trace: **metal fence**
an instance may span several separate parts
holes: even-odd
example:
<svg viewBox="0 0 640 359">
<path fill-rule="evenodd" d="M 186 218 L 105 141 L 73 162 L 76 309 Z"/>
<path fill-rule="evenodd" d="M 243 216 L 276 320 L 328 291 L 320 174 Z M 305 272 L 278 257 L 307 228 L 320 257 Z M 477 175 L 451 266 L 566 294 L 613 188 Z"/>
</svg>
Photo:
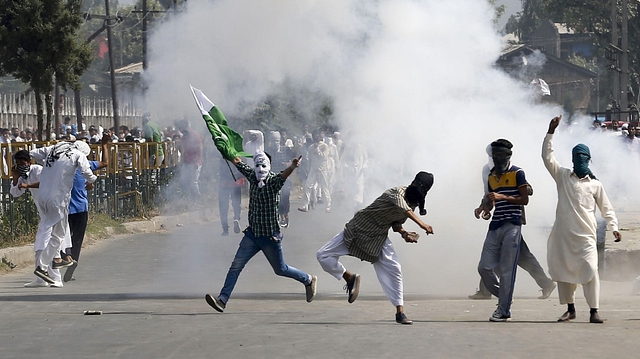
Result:
<svg viewBox="0 0 640 359">
<path fill-rule="evenodd" d="M 89 192 L 90 211 L 110 214 L 112 218 L 135 217 L 145 217 L 149 210 L 160 206 L 166 202 L 169 185 L 179 170 L 181 163 L 181 141 L 159 143 L 108 143 L 109 159 L 108 166 L 95 172 L 98 177 L 94 189 Z M 29 150 L 54 144 L 57 142 L 22 142 L 16 143 L 0 144 L 0 235 L 3 240 L 12 239 L 37 227 L 39 219 L 36 207 L 29 193 L 15 199 L 10 193 L 12 178 L 11 169 L 13 165 L 12 154 L 21 149 Z M 102 154 L 101 145 L 91 145 L 90 160 L 100 161 Z M 163 164 L 157 167 L 154 160 L 160 145 L 164 150 L 165 158 Z"/>
</svg>

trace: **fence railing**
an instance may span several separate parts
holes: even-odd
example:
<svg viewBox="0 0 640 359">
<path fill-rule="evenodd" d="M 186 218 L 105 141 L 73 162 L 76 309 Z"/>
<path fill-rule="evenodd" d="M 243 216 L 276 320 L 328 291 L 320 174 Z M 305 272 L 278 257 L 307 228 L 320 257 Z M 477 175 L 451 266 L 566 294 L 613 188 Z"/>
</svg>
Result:
<svg viewBox="0 0 640 359">
<path fill-rule="evenodd" d="M 98 177 L 93 190 L 88 192 L 91 211 L 110 214 L 113 218 L 132 217 L 145 217 L 149 210 L 166 203 L 169 185 L 181 166 L 181 141 L 159 143 L 109 143 L 107 148 L 109 152 L 108 166 L 95 172 Z M 29 192 L 18 198 L 14 198 L 10 193 L 12 179 L 13 153 L 22 149 L 28 150 L 54 144 L 56 142 L 46 142 L 21 142 L 0 144 L 0 234 L 5 240 L 26 233 L 29 228 L 36 228 L 39 220 L 36 207 Z M 102 157 L 101 145 L 90 145 L 91 149 L 90 160 L 100 161 Z M 165 158 L 161 165 L 156 165 L 155 158 L 161 146 L 164 150 Z"/>
<path fill-rule="evenodd" d="M 0 128 L 9 128 L 16 127 L 22 130 L 28 127 L 35 128 L 37 124 L 36 97 L 34 92 L 25 93 L 0 93 Z M 83 97 L 81 99 L 82 116 L 85 123 L 110 128 L 113 126 L 113 107 L 111 98 Z M 142 112 L 139 105 L 132 99 L 119 99 L 118 105 L 119 109 L 120 125 L 125 125 L 131 128 L 135 127 L 136 123 L 140 123 Z M 60 108 L 60 121 L 63 122 L 64 117 L 71 117 L 72 123 L 76 123 L 76 108 L 73 96 L 63 96 L 56 101 Z M 46 108 L 43 109 L 46 116 Z M 56 102 L 54 99 L 54 107 Z"/>
</svg>

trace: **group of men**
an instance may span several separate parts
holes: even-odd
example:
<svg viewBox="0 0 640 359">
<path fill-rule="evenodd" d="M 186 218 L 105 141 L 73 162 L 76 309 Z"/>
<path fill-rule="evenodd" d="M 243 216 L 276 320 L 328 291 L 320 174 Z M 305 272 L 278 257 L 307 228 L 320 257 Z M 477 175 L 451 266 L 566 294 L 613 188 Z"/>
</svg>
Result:
<svg viewBox="0 0 640 359">
<path fill-rule="evenodd" d="M 87 190 L 92 189 L 97 177 L 93 172 L 107 166 L 109 161 L 107 145 L 112 139 L 106 132 L 101 142 L 101 162 L 87 160 L 91 152 L 89 145 L 85 141 L 63 142 L 31 150 L 19 150 L 13 155 L 14 163 L 12 170 L 12 185 L 9 193 L 16 197 L 21 196 L 27 190 L 31 191 L 40 219 L 34 244 L 36 280 L 25 284 L 25 287 L 62 287 L 64 282 L 74 280 L 73 271 L 77 268 L 88 219 L 88 205 Z M 60 272 L 61 268 L 67 268 L 63 278 Z"/>
<path fill-rule="evenodd" d="M 553 135 L 561 120 L 560 115 L 551 120 L 542 148 L 543 163 L 557 184 L 558 196 L 556 220 L 548 241 L 548 262 L 551 278 L 547 277 L 535 258 L 528 250 L 522 238 L 523 210 L 528 203 L 531 190 L 523 169 L 510 163 L 513 145 L 509 140 L 500 139 L 491 143 L 489 151 L 493 164 L 486 172 L 486 187 L 482 202 L 475 212 L 477 218 L 491 219 L 478 266 L 481 282 L 500 302 L 489 320 L 495 322 L 510 321 L 517 266 L 527 267 L 518 259 L 528 257 L 529 272 L 542 272 L 540 284 L 545 298 L 554 290 L 557 282 L 560 303 L 567 306 L 567 310 L 557 321 L 564 322 L 576 319 L 575 290 L 581 284 L 590 309 L 590 323 L 604 323 L 599 314 L 599 280 L 597 262 L 595 208 L 599 208 L 617 242 L 621 239 L 615 213 L 601 183 L 589 169 L 591 155 L 588 147 L 583 144 L 575 145 L 572 154 L 573 169 L 562 167 L 553 155 Z M 349 272 L 339 260 L 341 256 L 349 255 L 372 263 L 385 294 L 396 309 L 396 323 L 412 324 L 404 312 L 402 271 L 388 233 L 390 228 L 409 243 L 417 243 L 419 235 L 402 228 L 406 219 L 410 219 L 428 234 L 433 234 L 433 228 L 423 222 L 413 211 L 418 207 L 421 215 L 426 215 L 425 198 L 433 184 L 434 176 L 428 172 L 420 171 L 409 186 L 399 186 L 388 189 L 368 206 L 356 212 L 344 229 L 317 251 L 316 256 L 322 268 L 338 280 L 344 280 L 349 304 L 358 298 L 361 274 Z M 292 278 L 305 285 L 306 299 L 308 303 L 314 299 L 317 288 L 317 277 L 287 265 L 282 254 L 282 235 L 278 211 L 280 192 L 288 178 L 301 163 L 302 157 L 292 158 L 289 165 L 277 173 L 273 171 L 272 157 L 257 149 L 252 166 L 245 164 L 240 157 L 228 158 L 249 183 L 250 189 L 248 226 L 218 296 L 206 294 L 205 301 L 220 313 L 224 311 L 240 274 L 246 264 L 255 254 L 262 251 L 277 275 Z"/>
</svg>

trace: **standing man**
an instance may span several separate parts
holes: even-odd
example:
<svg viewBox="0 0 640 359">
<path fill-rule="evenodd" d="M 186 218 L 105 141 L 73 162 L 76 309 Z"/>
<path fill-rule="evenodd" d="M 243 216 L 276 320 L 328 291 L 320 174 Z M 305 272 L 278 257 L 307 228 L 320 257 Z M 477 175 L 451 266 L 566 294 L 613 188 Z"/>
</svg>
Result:
<svg viewBox="0 0 640 359">
<path fill-rule="evenodd" d="M 542 295 L 537 299 L 547 299 L 556 287 L 552 279 L 547 276 L 537 259 L 528 247 L 524 239 L 525 238 L 521 238 L 520 252 L 518 259 L 518 266 L 527 271 L 536 282 L 541 289 Z M 488 195 L 488 181 L 489 175 L 494 165 L 491 157 L 492 153 L 491 144 L 487 148 L 487 153 L 489 156 L 489 162 L 483 167 L 482 172 L 483 185 L 485 192 L 479 207 L 474 210 L 474 214 L 477 219 L 482 218 L 489 221 L 491 214 L 483 211 L 484 196 Z M 470 299 L 491 299 L 492 295 L 484 284 L 480 279 L 478 290 L 475 294 L 467 296 Z M 522 225 L 525 225 L 526 223 L 523 207 Z M 530 196 L 533 195 L 533 190 L 528 186 Z"/>
<path fill-rule="evenodd" d="M 145 112 L 142 117 L 143 131 L 146 142 L 154 142 L 159 144 L 157 145 L 150 145 L 149 150 L 151 158 L 155 158 L 155 166 L 160 167 L 164 160 L 164 149 L 162 145 L 163 141 L 163 134 L 158 124 L 152 121 L 151 120 L 151 115 L 149 112 Z"/>
<path fill-rule="evenodd" d="M 222 228 L 221 236 L 229 236 L 229 230 L 228 216 L 229 208 L 229 202 L 231 201 L 233 215 L 234 233 L 239 234 L 241 231 L 240 225 L 241 213 L 242 187 L 244 186 L 245 180 L 244 176 L 237 170 L 235 166 L 231 166 L 227 160 L 220 158 L 219 164 L 218 199 L 220 220 Z"/>
<path fill-rule="evenodd" d="M 272 156 L 272 170 L 277 173 L 283 171 L 291 165 L 291 160 L 294 156 L 293 151 L 281 143 L 281 133 L 277 131 L 271 131 L 269 134 L 269 140 L 267 144 L 267 152 Z M 290 194 L 292 187 L 292 180 L 287 180 L 282 188 L 279 207 L 278 209 L 280 226 L 286 229 L 289 225 L 290 199 Z"/>
<path fill-rule="evenodd" d="M 44 163 L 41 175 L 40 189 L 37 204 L 41 207 L 43 215 L 41 221 L 45 229 L 51 231 L 51 239 L 38 260 L 34 274 L 52 285 L 56 281 L 49 276 L 48 268 L 53 259 L 60 251 L 63 240 L 69 231 L 68 215 L 69 211 L 69 204 L 76 170 L 79 169 L 86 181 L 92 184 L 97 178 L 91 170 L 87 157 L 91 151 L 88 144 L 82 141 L 71 142 L 61 142 L 51 146 L 39 148 L 30 151 L 30 155 L 38 162 Z"/>
<path fill-rule="evenodd" d="M 259 130 L 244 130 L 243 133 L 243 148 L 246 152 L 250 154 L 255 153 L 259 150 L 260 151 L 264 151 L 264 134 Z M 254 167 L 253 158 L 246 158 L 245 161 L 250 167 Z"/>
<path fill-rule="evenodd" d="M 328 214 L 331 210 L 331 193 L 329 189 L 328 160 L 329 162 L 329 147 L 326 143 L 322 142 L 322 136 L 320 132 L 316 132 L 313 136 L 313 144 L 309 146 L 307 152 L 309 171 L 307 178 L 304 184 L 304 205 L 297 209 L 302 212 L 306 212 L 314 207 L 318 199 L 317 191 L 320 191 L 324 197 L 327 204 L 326 211 Z"/>
<path fill-rule="evenodd" d="M 69 282 L 73 277 L 74 272 L 77 267 L 82 246 L 88 221 L 88 214 L 89 206 L 87 190 L 93 190 L 94 184 L 86 181 L 81 171 L 78 169 L 75 173 L 69 206 L 69 211 L 68 220 L 72 246 L 67 250 L 67 254 L 71 256 L 73 260 L 73 264 L 66 269 L 63 279 L 64 282 Z M 111 136 L 108 131 L 103 134 L 101 141 L 101 161 L 88 161 L 91 171 L 95 171 L 107 167 L 109 162 L 109 154 L 108 143 L 111 142 Z"/>
<path fill-rule="evenodd" d="M 258 151 L 253 157 L 254 169 L 241 161 L 240 157 L 233 158 L 233 163 L 249 182 L 250 186 L 250 194 L 248 219 L 249 223 L 227 275 L 222 290 L 217 298 L 206 293 L 205 299 L 208 304 L 219 312 L 223 312 L 234 288 L 238 278 L 245 265 L 255 254 L 262 251 L 277 275 L 294 279 L 305 285 L 307 302 L 311 302 L 315 296 L 317 283 L 317 278 L 293 267 L 287 265 L 284 261 L 281 242 L 283 238 L 278 222 L 278 208 L 281 190 L 286 180 L 299 165 L 300 158 L 293 159 L 291 165 L 279 174 L 271 171 L 270 159 L 264 152 Z"/>
<path fill-rule="evenodd" d="M 584 295 L 590 308 L 590 323 L 604 323 L 598 313 L 600 284 L 598 270 L 597 237 L 597 221 L 594 213 L 597 205 L 609 228 L 612 232 L 617 243 L 622 237 L 619 231 L 615 212 L 606 194 L 603 186 L 588 167 L 591 157 L 589 149 L 585 144 L 577 144 L 572 151 L 573 170 L 561 166 L 553 154 L 553 135 L 561 120 L 561 115 L 551 119 L 542 147 L 542 156 L 545 166 L 556 183 L 558 195 L 558 201 L 556 211 L 556 219 L 548 241 L 548 262 L 550 275 L 558 284 L 560 304 L 567 304 L 567 310 L 557 321 L 565 322 L 576 318 L 575 305 L 575 292 L 579 283 L 583 286 Z"/>
<path fill-rule="evenodd" d="M 185 120 L 182 123 L 179 129 L 183 134 L 180 142 L 182 146 L 182 166 L 180 172 L 181 183 L 183 191 L 193 200 L 197 200 L 200 196 L 199 187 L 198 183 L 202 166 L 203 150 L 203 145 L 202 140 L 199 134 L 191 128 L 190 122 Z"/>
<path fill-rule="evenodd" d="M 495 208 L 492 220 L 484 242 L 480 261 L 478 265 L 478 271 L 484 284 L 493 295 L 499 298 L 499 304 L 489 320 L 495 322 L 505 322 L 511 319 L 510 309 L 513 296 L 521 238 L 522 212 L 523 206 L 528 204 L 529 197 L 525 173 L 521 168 L 510 164 L 513 144 L 505 139 L 499 139 L 491 143 L 492 156 L 494 167 L 488 178 L 488 192 L 484 199 L 483 208 L 486 214 Z M 499 281 L 494 269 L 498 267 L 501 275 Z"/>
<path fill-rule="evenodd" d="M 396 252 L 388 235 L 389 228 L 398 233 L 408 243 L 417 243 L 419 235 L 414 232 L 407 232 L 402 226 L 408 217 L 429 234 L 433 233 L 432 227 L 422 222 L 414 212 L 415 208 L 419 206 L 421 215 L 427 215 L 424 207 L 426 195 L 433 183 L 433 174 L 425 172 L 419 172 L 410 186 L 401 186 L 388 189 L 369 206 L 355 213 L 354 217 L 346 224 L 344 230 L 338 234 L 321 248 L 317 251 L 317 259 L 324 270 L 339 280 L 344 279 L 349 303 L 354 303 L 359 293 L 360 275 L 349 272 L 339 261 L 339 256 L 350 255 L 373 264 L 379 281 L 387 297 L 396 308 L 396 322 L 402 324 L 413 324 L 404 314 L 403 285 L 401 267 Z"/>
</svg>

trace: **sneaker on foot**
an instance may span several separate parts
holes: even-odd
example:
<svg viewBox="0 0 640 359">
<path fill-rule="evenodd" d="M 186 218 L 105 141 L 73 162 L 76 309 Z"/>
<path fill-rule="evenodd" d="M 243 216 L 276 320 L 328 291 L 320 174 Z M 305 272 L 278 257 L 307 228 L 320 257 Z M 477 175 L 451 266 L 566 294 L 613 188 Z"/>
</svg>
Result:
<svg viewBox="0 0 640 359">
<path fill-rule="evenodd" d="M 539 299 L 547 299 L 555 289 L 557 285 L 555 284 L 557 283 L 552 283 L 552 284 L 550 287 L 542 289 L 542 295 L 537 298 Z"/>
<path fill-rule="evenodd" d="M 571 312 L 567 311 L 556 321 L 561 322 L 565 322 L 576 319 L 576 314 L 575 312 Z"/>
<path fill-rule="evenodd" d="M 299 207 L 298 210 L 302 212 L 308 212 L 308 206 L 304 205 L 306 206 Z"/>
<path fill-rule="evenodd" d="M 404 312 L 400 313 L 396 313 L 396 323 L 410 325 L 413 323 L 412 321 L 408 319 L 404 313 Z"/>
<path fill-rule="evenodd" d="M 229 234 L 228 230 L 223 230 L 223 233 L 222 231 L 221 236 L 228 236 Z"/>
<path fill-rule="evenodd" d="M 55 282 L 49 275 L 48 271 L 46 271 L 42 270 L 39 266 L 35 269 L 34 273 L 36 276 L 42 279 L 48 283 L 51 284 Z"/>
<path fill-rule="evenodd" d="M 469 299 L 478 300 L 482 300 L 491 299 L 492 297 L 492 295 L 490 294 L 486 294 L 480 291 L 477 291 L 475 294 L 471 295 L 468 296 Z"/>
<path fill-rule="evenodd" d="M 306 295 L 306 300 L 307 302 L 311 302 L 314 298 L 316 294 L 317 286 L 317 276 L 313 275 L 311 281 L 309 285 L 305 285 Z"/>
<path fill-rule="evenodd" d="M 24 283 L 24 287 L 28 288 L 45 287 L 49 287 L 50 284 L 39 278 L 38 278 L 33 281 L 28 283 Z"/>
<path fill-rule="evenodd" d="M 66 269 L 63 279 L 63 282 L 68 282 L 73 278 L 73 274 L 78 265 L 78 263 L 77 261 L 73 261 L 73 264 Z"/>
<path fill-rule="evenodd" d="M 343 289 L 345 289 L 348 295 L 348 301 L 349 303 L 353 303 L 357 298 L 359 293 L 360 279 L 360 275 L 358 274 L 354 274 L 350 280 L 344 287 Z"/>
<path fill-rule="evenodd" d="M 240 234 L 241 230 L 240 225 L 238 220 L 234 220 L 234 233 L 238 234 L 239 232 Z"/>
<path fill-rule="evenodd" d="M 62 288 L 63 286 L 63 282 L 61 281 L 55 281 L 54 283 L 50 284 L 50 287 L 55 288 Z"/>
<path fill-rule="evenodd" d="M 329 207 L 327 207 L 325 211 L 327 213 L 331 213 L 331 208 Z"/>
<path fill-rule="evenodd" d="M 54 269 L 58 269 L 72 266 L 74 262 L 75 261 L 68 261 L 62 258 L 60 262 L 52 262 L 51 268 Z"/>
<path fill-rule="evenodd" d="M 212 297 L 211 295 L 207 294 L 206 293 L 205 299 L 207 303 L 217 311 L 219 312 L 223 312 L 226 306 L 226 304 L 216 297 Z"/>
<path fill-rule="evenodd" d="M 490 321 L 495 322 L 506 322 L 511 320 L 511 318 L 512 317 L 503 315 L 500 311 L 499 308 L 497 308 L 489 319 Z"/>
</svg>

